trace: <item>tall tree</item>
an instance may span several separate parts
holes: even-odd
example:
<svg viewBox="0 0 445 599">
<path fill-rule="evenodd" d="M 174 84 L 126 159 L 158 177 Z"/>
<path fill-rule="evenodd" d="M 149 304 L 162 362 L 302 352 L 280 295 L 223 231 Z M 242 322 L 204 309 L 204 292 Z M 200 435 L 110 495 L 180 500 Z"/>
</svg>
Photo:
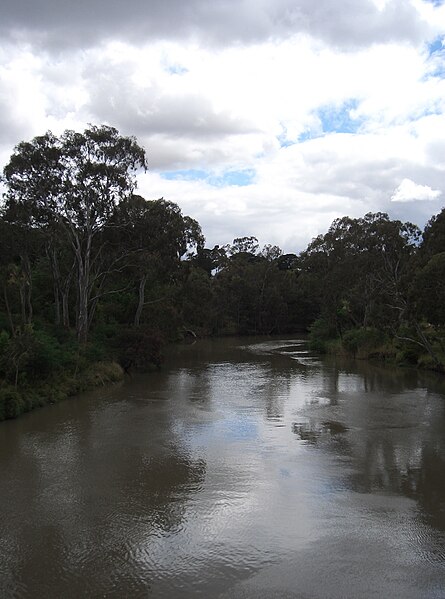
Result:
<svg viewBox="0 0 445 599">
<path fill-rule="evenodd" d="M 7 187 L 6 198 L 6 209 L 20 213 L 30 226 L 48 230 L 62 227 L 70 243 L 76 266 L 76 328 L 79 341 L 86 342 L 94 310 L 108 267 L 104 266 L 105 259 L 104 242 L 101 235 L 113 212 L 117 202 L 132 194 L 136 185 L 135 174 L 138 169 L 146 167 L 145 153 L 133 137 L 122 137 L 115 128 L 107 126 L 91 126 L 81 133 L 68 130 L 58 138 L 50 132 L 18 145 L 4 171 L 4 181 Z"/>
</svg>

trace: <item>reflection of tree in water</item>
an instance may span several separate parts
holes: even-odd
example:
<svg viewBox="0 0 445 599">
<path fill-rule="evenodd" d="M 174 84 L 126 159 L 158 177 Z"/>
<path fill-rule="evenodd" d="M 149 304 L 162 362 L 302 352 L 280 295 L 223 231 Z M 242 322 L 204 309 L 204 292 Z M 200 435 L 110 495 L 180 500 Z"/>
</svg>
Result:
<svg viewBox="0 0 445 599">
<path fill-rule="evenodd" d="M 337 380 L 338 387 L 338 377 L 356 377 L 365 392 L 400 393 L 421 388 L 432 388 L 437 393 L 445 394 L 445 380 L 442 374 L 426 371 L 418 370 L 414 368 L 388 367 L 377 361 L 359 360 L 354 360 L 342 357 L 329 356 L 325 357 L 325 365 L 329 367 L 329 372 L 334 375 L 331 385 Z"/>
<path fill-rule="evenodd" d="M 421 396 L 416 397 L 417 406 L 412 405 L 405 393 L 395 398 L 390 398 L 395 403 L 400 397 L 400 402 L 395 411 L 388 414 L 386 423 L 379 423 L 379 427 L 364 427 L 360 433 L 362 439 L 354 444 L 354 457 L 358 459 L 359 467 L 352 481 L 353 485 L 357 490 L 366 492 L 383 491 L 403 495 L 416 500 L 435 527 L 445 530 L 445 485 L 443 477 L 445 462 L 445 413 L 443 403 L 439 395 L 427 401 Z M 405 412 L 403 405 L 406 401 Z"/>
<path fill-rule="evenodd" d="M 429 517 L 431 524 L 437 528 L 445 531 L 445 457 L 443 445 L 440 453 L 437 447 L 425 447 L 423 451 L 420 466 L 412 469 L 408 471 L 404 483 L 403 489 L 406 495 L 418 501 L 422 509 Z"/>
<path fill-rule="evenodd" d="M 302 412 L 302 420 L 292 424 L 293 433 L 304 443 L 343 458 L 352 459 L 353 471 L 344 482 L 355 491 L 365 493 L 381 492 L 405 496 L 415 500 L 430 523 L 438 529 L 445 530 L 445 406 L 443 400 L 443 380 L 413 371 L 397 371 L 360 364 L 347 371 L 335 368 L 331 370 L 332 378 L 326 376 L 318 380 L 322 388 L 317 390 L 315 395 L 328 398 L 335 394 L 339 401 L 307 406 Z M 427 392 L 426 387 L 427 382 L 430 389 L 439 390 L 438 394 Z M 328 416 L 334 413 L 340 427 Z M 419 384 L 419 380 L 426 385 L 423 389 Z M 356 370 L 363 371 L 361 377 Z M 333 404 L 336 412 L 331 412 Z"/>
<path fill-rule="evenodd" d="M 279 354 L 271 353 L 267 358 L 267 363 L 263 363 L 261 369 L 262 377 L 262 381 L 253 387 L 253 391 L 259 396 L 264 403 L 265 413 L 266 419 L 272 421 L 282 420 L 284 415 L 286 405 L 290 399 L 292 383 L 295 378 L 302 375 L 302 373 L 307 374 L 308 369 L 287 357 Z"/>
<path fill-rule="evenodd" d="M 274 373 L 266 377 L 267 381 L 262 387 L 260 391 L 265 403 L 265 410 L 267 420 L 275 421 L 283 419 L 284 410 L 284 406 L 288 398 L 290 383 L 289 377 L 283 378 L 274 378 L 278 376 Z"/>
<path fill-rule="evenodd" d="M 209 367 L 197 369 L 190 369 L 180 368 L 170 379 L 170 386 L 174 389 L 174 393 L 185 398 L 190 402 L 202 407 L 206 407 L 212 400 L 212 393 L 211 370 Z"/>
</svg>

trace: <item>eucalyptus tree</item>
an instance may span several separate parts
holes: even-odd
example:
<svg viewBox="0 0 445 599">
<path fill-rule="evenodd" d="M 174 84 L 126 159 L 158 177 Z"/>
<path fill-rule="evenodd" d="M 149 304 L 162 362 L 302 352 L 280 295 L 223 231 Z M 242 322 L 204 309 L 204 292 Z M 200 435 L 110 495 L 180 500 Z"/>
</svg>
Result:
<svg viewBox="0 0 445 599">
<path fill-rule="evenodd" d="M 111 220 L 111 236 L 125 254 L 126 274 L 135 280 L 138 290 L 138 296 L 133 325 L 139 327 L 144 307 L 147 303 L 146 298 L 147 282 L 155 289 L 163 285 L 171 285 L 178 276 L 181 262 L 187 254 L 203 247 L 204 239 L 200 226 L 194 219 L 183 215 L 178 205 L 162 198 L 154 201 L 146 200 L 138 195 L 132 195 L 118 205 Z M 152 297 L 149 303 L 165 302 L 163 295 Z"/>
<path fill-rule="evenodd" d="M 402 320 L 408 316 L 408 304 L 407 300 L 412 258 L 416 253 L 420 240 L 420 231 L 414 224 L 391 220 L 386 213 L 368 213 L 362 218 L 355 219 L 347 217 L 335 220 L 325 235 L 320 235 L 311 242 L 306 251 L 301 253 L 300 262 L 305 284 L 311 292 L 321 311 L 332 327 L 341 334 L 343 328 L 373 326 L 379 328 L 396 329 Z"/>
<path fill-rule="evenodd" d="M 79 341 L 86 342 L 94 311 L 95 303 L 103 285 L 103 281 L 110 267 L 106 265 L 105 242 L 102 236 L 117 203 L 132 194 L 136 186 L 135 176 L 138 169 L 146 169 L 146 154 L 133 137 L 122 137 L 114 127 L 104 126 L 89 126 L 83 133 L 67 130 L 59 138 L 50 132 L 18 145 L 4 170 L 3 179 L 7 189 L 5 196 L 7 211 L 14 212 L 32 228 L 38 228 L 48 232 L 48 240 L 61 239 L 53 233 L 62 231 L 70 245 L 75 265 L 76 310 L 76 330 Z M 57 279 L 57 266 L 56 253 L 53 253 L 53 276 Z"/>
</svg>

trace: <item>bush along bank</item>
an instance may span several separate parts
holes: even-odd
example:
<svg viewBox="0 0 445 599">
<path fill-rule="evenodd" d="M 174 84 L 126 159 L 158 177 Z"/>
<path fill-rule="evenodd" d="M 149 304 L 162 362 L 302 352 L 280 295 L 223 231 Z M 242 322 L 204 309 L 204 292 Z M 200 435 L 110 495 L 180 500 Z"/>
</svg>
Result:
<svg viewBox="0 0 445 599">
<path fill-rule="evenodd" d="M 161 353 L 162 341 L 160 336 L 144 330 L 140 331 L 121 329 L 117 331 L 99 331 L 95 338 L 88 344 L 79 344 L 73 335 L 66 331 L 58 329 L 50 332 L 29 327 L 16 331 L 13 337 L 3 330 L 0 334 L 0 421 L 16 417 L 35 408 L 56 403 L 68 397 L 98 386 L 121 381 L 125 373 L 135 369 L 145 370 L 151 367 L 159 367 L 162 361 Z"/>
<path fill-rule="evenodd" d="M 319 317 L 310 328 L 309 337 L 309 345 L 311 349 L 320 353 L 326 353 L 345 356 L 360 359 L 381 361 L 399 366 L 408 366 L 440 372 L 445 372 L 445 353 L 440 334 L 436 335 L 425 325 L 426 333 L 422 334 L 422 329 L 416 331 L 414 326 L 401 326 L 395 335 L 370 327 L 358 327 L 349 329 L 337 335 L 335 329 L 324 319 Z"/>
</svg>

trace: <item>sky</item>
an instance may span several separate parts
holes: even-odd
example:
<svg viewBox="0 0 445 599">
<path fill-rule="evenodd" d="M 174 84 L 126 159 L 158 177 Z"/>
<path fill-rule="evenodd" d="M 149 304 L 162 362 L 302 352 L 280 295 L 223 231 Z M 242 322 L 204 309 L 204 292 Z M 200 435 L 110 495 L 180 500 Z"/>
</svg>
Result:
<svg viewBox="0 0 445 599">
<path fill-rule="evenodd" d="M 229 243 L 236 237 L 255 235 L 262 244 L 278 244 L 285 252 L 300 252 L 318 234 L 325 233 L 333 220 L 343 216 L 360 217 L 369 212 L 385 211 L 392 217 L 422 226 L 445 205 L 445 3 L 438 0 L 159 0 L 3 0 L 0 27 L 0 168 L 7 164 L 15 145 L 51 129 L 57 136 L 67 129 L 83 130 L 90 124 L 115 126 L 122 135 L 134 135 L 147 152 L 149 171 L 138 176 L 138 192 L 147 199 L 165 198 L 178 204 L 183 212 L 200 222 L 209 247 Z"/>
</svg>

